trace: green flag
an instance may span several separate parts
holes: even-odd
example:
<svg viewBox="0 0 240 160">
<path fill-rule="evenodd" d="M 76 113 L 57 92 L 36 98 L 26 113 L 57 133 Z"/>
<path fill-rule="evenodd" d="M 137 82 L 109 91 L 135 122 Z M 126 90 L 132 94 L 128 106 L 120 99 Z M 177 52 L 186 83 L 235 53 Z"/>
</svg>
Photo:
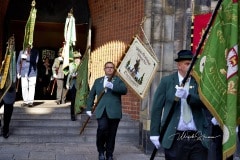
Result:
<svg viewBox="0 0 240 160">
<path fill-rule="evenodd" d="M 238 99 L 240 99 L 239 93 L 238 78 L 238 64 L 239 60 L 238 55 L 239 33 L 239 2 L 236 0 L 223 0 L 223 1 L 211 28 L 210 32 L 203 48 L 201 54 L 198 58 L 193 70 L 193 75 L 198 82 L 199 86 L 199 91 L 201 99 L 211 112 L 218 121 L 224 133 L 223 138 L 223 158 L 229 157 L 231 155 L 235 152 L 237 143 L 236 134 L 237 119 L 239 118 L 239 106 Z"/>
<path fill-rule="evenodd" d="M 79 67 L 78 72 L 76 83 L 77 87 L 76 90 L 77 90 L 76 94 L 75 103 L 75 113 L 81 113 L 83 107 L 84 108 L 85 108 L 88 94 L 89 92 L 89 86 L 88 82 L 89 78 L 88 69 L 88 65 L 91 49 L 91 18 L 89 21 L 89 26 L 87 42 L 86 49 L 84 55 L 82 59 L 82 61 Z"/>
<path fill-rule="evenodd" d="M 75 113 L 80 113 L 85 106 L 86 106 L 86 102 L 89 91 L 88 78 L 88 68 L 89 54 L 85 54 L 79 67 L 78 72 L 77 78 L 76 81 L 76 86 L 77 86 L 76 90 L 75 107 Z"/>
<path fill-rule="evenodd" d="M 25 32 L 23 46 L 23 50 L 25 50 L 29 45 L 32 46 L 33 44 L 33 38 L 35 23 L 36 18 L 36 14 L 37 10 L 35 8 L 35 0 L 33 0 L 31 6 L 32 6 L 29 17 L 25 26 Z"/>
<path fill-rule="evenodd" d="M 8 40 L 5 57 L 3 63 L 2 61 L 2 65 L 0 69 L 0 102 L 9 89 L 11 87 L 12 83 L 15 83 L 16 81 L 16 65 L 15 48 L 15 40 L 14 36 L 11 36 Z"/>
</svg>

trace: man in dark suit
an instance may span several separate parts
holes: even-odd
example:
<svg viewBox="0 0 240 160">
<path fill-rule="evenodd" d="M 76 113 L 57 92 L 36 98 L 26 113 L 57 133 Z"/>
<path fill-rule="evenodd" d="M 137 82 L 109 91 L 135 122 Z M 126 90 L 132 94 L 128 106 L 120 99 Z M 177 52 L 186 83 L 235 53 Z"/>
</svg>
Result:
<svg viewBox="0 0 240 160">
<path fill-rule="evenodd" d="M 151 114 L 150 139 L 157 149 L 161 146 L 165 149 L 165 156 L 166 160 L 200 160 L 207 159 L 208 151 L 209 139 L 207 138 L 209 135 L 208 127 L 209 123 L 206 118 L 204 112 L 206 108 L 199 98 L 198 91 L 198 87 L 196 82 L 194 78 L 190 76 L 184 86 L 184 87 L 180 85 L 187 72 L 193 56 L 191 51 L 187 50 L 181 50 L 178 54 L 178 58 L 176 59 L 178 71 L 172 74 L 161 79 L 161 81 L 156 91 L 154 96 Z M 169 113 L 171 107 L 174 107 L 173 113 L 170 120 L 165 132 L 162 138 L 161 144 L 159 141 L 161 129 L 166 121 L 166 118 Z M 180 99 L 175 106 L 172 106 L 174 101 L 176 97 Z"/>
<path fill-rule="evenodd" d="M 86 113 L 90 116 L 92 115 L 91 111 L 93 106 L 96 94 L 98 97 L 102 93 L 104 93 L 96 108 L 96 116 L 98 124 L 97 133 L 97 147 L 99 154 L 99 160 L 105 160 L 105 156 L 104 152 L 106 151 L 106 160 L 113 160 L 113 155 L 115 144 L 115 139 L 119 122 L 122 117 L 122 111 L 121 96 L 127 94 L 127 88 L 123 81 L 117 76 L 114 76 L 115 66 L 112 62 L 107 62 L 104 66 L 105 76 L 96 79 L 92 87 L 88 97 Z"/>
</svg>

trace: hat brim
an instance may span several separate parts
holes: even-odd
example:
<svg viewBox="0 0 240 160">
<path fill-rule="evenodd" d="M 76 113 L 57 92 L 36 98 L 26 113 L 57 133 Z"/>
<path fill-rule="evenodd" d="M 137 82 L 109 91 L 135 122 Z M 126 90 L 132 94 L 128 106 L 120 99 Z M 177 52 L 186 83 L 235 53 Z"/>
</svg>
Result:
<svg viewBox="0 0 240 160">
<path fill-rule="evenodd" d="M 192 58 L 178 58 L 174 60 L 177 62 L 187 60 L 192 60 Z"/>
</svg>

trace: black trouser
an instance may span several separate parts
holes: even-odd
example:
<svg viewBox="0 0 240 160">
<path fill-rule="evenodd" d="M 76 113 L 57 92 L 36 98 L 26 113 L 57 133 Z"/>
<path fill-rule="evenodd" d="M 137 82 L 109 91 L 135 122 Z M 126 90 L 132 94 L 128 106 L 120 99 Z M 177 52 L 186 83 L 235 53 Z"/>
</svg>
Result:
<svg viewBox="0 0 240 160">
<path fill-rule="evenodd" d="M 3 133 L 8 133 L 9 131 L 9 126 L 11 119 L 13 111 L 13 104 L 5 104 L 4 102 L 4 112 L 3 119 L 4 117 L 3 129 Z"/>
<path fill-rule="evenodd" d="M 202 144 L 201 139 L 197 139 L 199 138 L 198 133 L 190 132 L 188 133 L 187 131 L 181 132 L 181 131 L 176 133 L 173 143 L 170 149 L 165 149 L 165 159 L 168 160 L 202 160 L 207 159 L 208 155 L 208 150 Z"/>
<path fill-rule="evenodd" d="M 98 152 L 100 153 L 104 153 L 105 150 L 106 152 L 106 157 L 113 156 L 114 149 L 115 145 L 115 141 L 117 130 L 120 120 L 121 119 L 109 119 L 105 110 L 101 118 L 97 119 L 98 123 L 97 134 L 97 143 L 96 141 Z"/>
<path fill-rule="evenodd" d="M 71 89 L 70 88 L 71 98 L 71 103 L 70 112 L 71 116 L 75 116 L 75 112 L 74 108 L 75 104 L 76 93 L 76 89 L 74 85 L 73 85 Z"/>
</svg>

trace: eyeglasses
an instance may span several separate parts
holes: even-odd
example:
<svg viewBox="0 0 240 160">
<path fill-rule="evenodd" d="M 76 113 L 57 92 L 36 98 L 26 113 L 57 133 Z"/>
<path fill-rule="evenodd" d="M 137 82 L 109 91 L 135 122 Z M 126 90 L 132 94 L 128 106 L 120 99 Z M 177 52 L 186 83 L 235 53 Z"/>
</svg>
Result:
<svg viewBox="0 0 240 160">
<path fill-rule="evenodd" d="M 105 69 L 114 69 L 114 67 L 105 67 Z"/>
</svg>

